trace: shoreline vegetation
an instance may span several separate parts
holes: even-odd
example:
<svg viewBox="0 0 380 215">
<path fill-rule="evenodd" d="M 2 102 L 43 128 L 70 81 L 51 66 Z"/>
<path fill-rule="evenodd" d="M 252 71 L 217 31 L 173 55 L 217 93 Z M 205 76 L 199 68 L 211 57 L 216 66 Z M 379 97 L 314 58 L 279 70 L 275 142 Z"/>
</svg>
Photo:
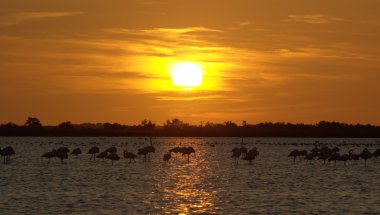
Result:
<svg viewBox="0 0 380 215">
<path fill-rule="evenodd" d="M 269 123 L 249 124 L 244 121 L 239 125 L 231 121 L 227 121 L 223 123 L 216 123 L 208 122 L 197 125 L 191 125 L 179 119 L 168 120 L 161 125 L 157 125 L 153 122 L 149 120 L 143 120 L 139 125 L 124 125 L 116 123 L 91 123 L 73 124 L 69 121 L 61 123 L 55 126 L 44 126 L 37 117 L 28 117 L 24 125 L 19 125 L 12 123 L 0 124 L 0 136 L 41 136 L 45 137 L 88 136 L 162 136 L 185 137 L 236 137 L 240 136 L 249 137 L 333 137 L 380 138 L 380 126 L 357 124 L 350 124 L 335 122 L 322 121 L 316 124 Z"/>
</svg>

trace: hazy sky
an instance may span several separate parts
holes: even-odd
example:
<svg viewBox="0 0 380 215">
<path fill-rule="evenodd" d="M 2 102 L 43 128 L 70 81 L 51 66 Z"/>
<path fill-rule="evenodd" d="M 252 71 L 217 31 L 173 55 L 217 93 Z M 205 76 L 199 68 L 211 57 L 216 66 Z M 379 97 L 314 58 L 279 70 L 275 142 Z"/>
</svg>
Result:
<svg viewBox="0 0 380 215">
<path fill-rule="evenodd" d="M 43 124 L 56 124 L 66 120 L 74 122 L 116 122 L 134 124 L 147 117 L 159 124 L 167 119 L 176 117 L 194 124 L 203 121 L 223 122 L 229 120 L 240 123 L 243 119 L 251 123 L 274 121 L 315 123 L 321 120 L 332 120 L 353 123 L 365 123 L 380 124 L 380 1 L 375 0 L 213 0 L 50 0 L 0 0 L 0 123 L 9 122 L 23 123 L 28 115 L 40 118 Z M 173 86 L 170 75 L 172 63 L 190 61 L 199 63 L 204 71 L 204 84 L 191 91 L 185 91 Z"/>
</svg>

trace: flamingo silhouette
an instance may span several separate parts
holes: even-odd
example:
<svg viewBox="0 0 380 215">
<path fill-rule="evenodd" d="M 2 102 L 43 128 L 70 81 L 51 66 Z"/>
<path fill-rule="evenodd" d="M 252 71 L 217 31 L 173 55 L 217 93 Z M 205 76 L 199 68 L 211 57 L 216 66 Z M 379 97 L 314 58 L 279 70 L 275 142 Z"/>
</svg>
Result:
<svg viewBox="0 0 380 215">
<path fill-rule="evenodd" d="M 293 157 L 293 161 L 295 164 L 296 158 L 297 157 L 299 156 L 299 151 L 296 149 L 292 151 L 291 151 L 288 156 L 289 157 Z"/>
<path fill-rule="evenodd" d="M 13 148 L 14 147 L 8 146 L 7 147 L 1 150 L 0 148 L 0 155 L 4 157 L 4 164 L 6 164 L 10 162 L 10 157 L 15 155 L 16 154 Z"/>
<path fill-rule="evenodd" d="M 259 155 L 259 152 L 258 152 L 256 147 L 253 148 L 247 152 L 246 156 L 242 159 L 245 160 L 249 161 L 250 166 L 252 163 L 252 159 L 253 161 L 256 157 L 257 156 Z"/>
<path fill-rule="evenodd" d="M 108 152 L 106 151 L 104 151 L 100 153 L 95 157 L 98 158 L 105 160 L 103 159 L 107 158 L 108 154 Z"/>
<path fill-rule="evenodd" d="M 144 159 L 142 160 L 147 161 L 147 155 L 149 159 L 150 157 L 149 153 L 150 154 L 151 153 L 155 153 L 155 147 L 153 146 L 152 137 L 150 137 L 150 145 L 142 148 L 138 149 L 138 155 L 143 155 L 144 157 Z"/>
<path fill-rule="evenodd" d="M 359 156 L 360 157 L 365 160 L 365 168 L 367 165 L 366 166 L 367 159 L 368 159 L 372 157 L 372 153 L 370 152 L 369 151 L 366 147 Z"/>
<path fill-rule="evenodd" d="M 235 159 L 235 163 L 238 164 L 238 161 L 242 153 L 240 148 L 236 147 L 231 150 L 232 153 L 231 158 L 234 158 Z"/>
<path fill-rule="evenodd" d="M 75 148 L 72 152 L 71 154 L 75 155 L 77 158 L 79 154 L 82 154 L 82 152 L 80 148 Z"/>
<path fill-rule="evenodd" d="M 49 163 L 50 163 L 50 159 L 54 157 L 55 157 L 56 150 L 52 150 L 52 151 L 44 153 L 41 157 L 46 158 L 47 158 Z"/>
<path fill-rule="evenodd" d="M 115 161 L 120 160 L 120 157 L 115 153 L 111 153 L 111 154 L 106 157 L 106 158 L 111 160 L 112 166 L 114 162 Z"/>
<path fill-rule="evenodd" d="M 355 161 L 354 162 L 358 160 L 359 160 L 359 155 L 356 154 L 352 151 L 354 150 L 349 150 L 350 161 L 351 160 Z"/>
<path fill-rule="evenodd" d="M 71 151 L 66 147 L 61 147 L 55 151 L 55 157 L 56 157 L 60 159 L 62 164 L 64 163 L 63 160 L 68 158 L 68 153 Z"/>
<path fill-rule="evenodd" d="M 126 150 L 124 150 L 123 154 L 124 158 L 129 159 L 130 164 L 131 163 L 133 159 L 134 163 L 135 161 L 136 163 L 135 158 L 138 158 L 136 157 L 138 156 L 133 153 L 129 152 Z"/>
<path fill-rule="evenodd" d="M 187 155 L 188 159 L 187 159 L 189 163 L 190 159 L 190 154 L 194 153 L 195 155 L 195 151 L 193 147 L 183 147 L 182 152 L 183 157 L 185 155 Z"/>
<path fill-rule="evenodd" d="M 169 152 L 165 154 L 163 158 L 163 161 L 168 162 L 171 158 L 171 152 Z"/>
<path fill-rule="evenodd" d="M 247 148 L 243 146 L 244 142 L 244 137 L 242 137 L 241 140 L 241 145 L 240 150 L 242 155 L 246 155 L 248 150 Z"/>
<path fill-rule="evenodd" d="M 90 148 L 87 154 L 91 154 L 90 160 L 93 160 L 91 159 L 95 160 L 96 154 L 100 152 L 99 148 L 95 146 L 91 148 Z"/>
<path fill-rule="evenodd" d="M 118 153 L 117 152 L 117 148 L 114 146 L 113 146 L 109 148 L 104 151 L 105 152 L 112 154 Z"/>
</svg>

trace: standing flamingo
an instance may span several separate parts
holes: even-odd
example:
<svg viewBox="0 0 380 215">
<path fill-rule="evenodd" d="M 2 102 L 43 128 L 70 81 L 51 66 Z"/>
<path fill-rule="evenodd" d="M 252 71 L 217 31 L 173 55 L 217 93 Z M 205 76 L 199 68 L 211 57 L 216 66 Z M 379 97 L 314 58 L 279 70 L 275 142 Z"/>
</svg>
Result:
<svg viewBox="0 0 380 215">
<path fill-rule="evenodd" d="M 75 155 L 77 158 L 79 154 L 82 154 L 82 152 L 80 148 L 75 148 L 72 152 L 71 154 Z"/>
<path fill-rule="evenodd" d="M 126 150 L 124 150 L 123 154 L 124 158 L 129 159 L 130 164 L 131 163 L 133 159 L 134 162 L 136 162 L 135 159 L 136 158 L 138 157 L 133 153 L 129 152 Z"/>
<path fill-rule="evenodd" d="M 231 158 L 234 158 L 235 159 L 235 163 L 238 164 L 238 161 L 242 153 L 241 154 L 241 149 L 237 147 L 236 147 L 230 151 L 232 152 Z"/>
<path fill-rule="evenodd" d="M 106 158 L 111 160 L 113 166 L 113 162 L 121 159 L 120 158 L 116 153 L 111 153 L 111 154 L 106 157 Z"/>
<path fill-rule="evenodd" d="M 91 159 L 95 160 L 96 154 L 100 152 L 99 148 L 95 146 L 91 148 L 90 148 L 87 154 L 91 154 L 90 160 L 93 160 Z"/>
<path fill-rule="evenodd" d="M 184 147 L 182 153 L 183 156 L 186 155 L 188 156 L 188 159 L 187 159 L 189 163 L 190 156 L 189 158 L 190 154 L 194 153 L 195 155 L 195 149 L 194 151 L 193 147 Z"/>
<path fill-rule="evenodd" d="M 257 156 L 259 155 L 259 152 L 258 152 L 256 147 L 253 148 L 247 152 L 246 156 L 242 159 L 249 161 L 250 166 L 252 163 L 252 159 L 253 161 L 256 157 Z"/>
<path fill-rule="evenodd" d="M 147 156 L 149 160 L 150 156 L 150 153 L 155 153 L 155 147 L 153 146 L 152 137 L 150 137 L 150 145 L 142 148 L 138 149 L 138 155 L 143 155 L 144 157 L 143 161 L 147 161 Z"/>
<path fill-rule="evenodd" d="M 10 157 L 15 155 L 16 154 L 14 150 L 11 146 L 9 146 L 1 150 L 0 148 L 0 155 L 4 157 L 4 164 L 9 163 L 10 161 Z"/>
<path fill-rule="evenodd" d="M 366 147 L 362 152 L 363 153 L 359 154 L 359 158 L 360 157 L 365 160 L 365 168 L 366 166 L 367 159 L 368 159 L 372 157 L 372 153 L 370 152 L 369 151 Z"/>
<path fill-rule="evenodd" d="M 299 152 L 296 148 L 295 150 L 291 151 L 288 156 L 289 157 L 293 157 L 293 163 L 295 163 L 297 155 L 298 156 L 299 156 Z"/>
<path fill-rule="evenodd" d="M 165 154 L 163 158 L 164 161 L 167 162 L 171 159 L 171 152 L 169 152 Z"/>
</svg>

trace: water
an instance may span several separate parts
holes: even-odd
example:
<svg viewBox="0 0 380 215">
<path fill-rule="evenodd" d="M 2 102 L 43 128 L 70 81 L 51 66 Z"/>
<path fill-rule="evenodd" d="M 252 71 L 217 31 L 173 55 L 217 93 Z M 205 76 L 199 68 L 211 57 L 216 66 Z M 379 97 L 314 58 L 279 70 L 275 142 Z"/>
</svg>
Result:
<svg viewBox="0 0 380 215">
<path fill-rule="evenodd" d="M 113 145 L 117 146 L 119 156 L 125 148 L 135 153 L 139 147 L 148 145 L 149 141 L 139 138 L 8 138 L 1 137 L 0 144 L 2 148 L 9 145 L 13 146 L 17 154 L 8 165 L 0 164 L 0 214 L 154 214 L 158 213 L 179 214 L 334 214 L 380 214 L 380 182 L 379 178 L 380 160 L 371 159 L 366 169 L 362 160 L 354 164 L 350 162 L 345 166 L 343 163 L 323 165 L 320 161 L 309 165 L 303 161 L 293 164 L 292 159 L 286 157 L 292 149 L 305 149 L 310 150 L 313 146 L 276 145 L 272 143 L 313 143 L 318 139 L 287 138 L 245 138 L 247 148 L 256 146 L 261 153 L 251 166 L 241 160 L 237 166 L 230 158 L 230 150 L 240 142 L 240 138 L 154 138 L 156 153 L 151 156 L 151 162 L 143 162 L 139 158 L 135 164 L 123 159 L 111 165 L 110 161 L 89 161 L 90 155 L 82 154 L 77 158 L 70 156 L 65 165 L 54 159 L 49 163 L 40 157 L 43 153 L 61 146 L 66 146 L 72 149 L 80 147 L 85 154 L 91 146 L 98 146 L 103 150 Z M 191 156 L 190 163 L 180 155 L 174 156 L 168 164 L 161 160 L 167 149 L 180 145 L 194 147 L 196 154 Z M 379 139 L 319 139 L 323 143 L 339 144 L 343 142 L 365 144 L 379 143 Z M 351 149 L 358 153 L 364 146 L 342 146 L 340 151 L 344 153 Z M 371 151 L 380 146 L 368 146 Z M 256 140 L 271 144 L 257 144 Z M 216 142 L 215 147 L 209 145 Z"/>
</svg>

